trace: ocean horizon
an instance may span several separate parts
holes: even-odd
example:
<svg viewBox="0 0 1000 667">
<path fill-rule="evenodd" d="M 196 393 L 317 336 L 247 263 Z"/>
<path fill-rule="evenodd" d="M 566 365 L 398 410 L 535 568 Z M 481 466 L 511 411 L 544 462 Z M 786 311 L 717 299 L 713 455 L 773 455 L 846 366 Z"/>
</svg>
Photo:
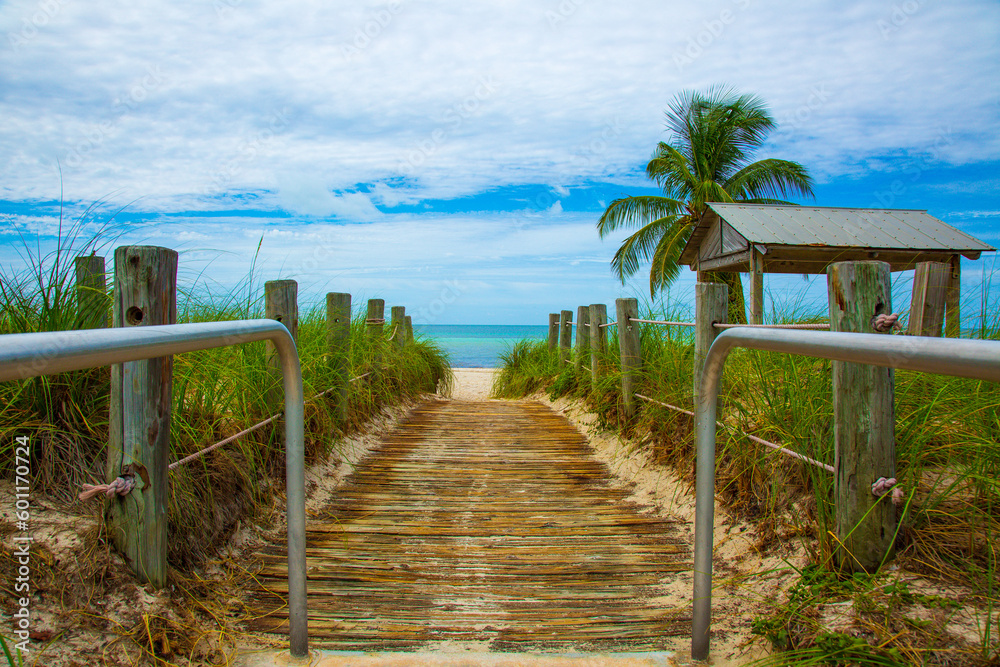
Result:
<svg viewBox="0 0 1000 667">
<path fill-rule="evenodd" d="M 548 325 L 468 325 L 414 324 L 414 332 L 416 336 L 434 342 L 446 352 L 453 368 L 494 368 L 500 365 L 500 355 L 512 348 L 516 342 L 524 339 L 547 340 Z"/>
</svg>

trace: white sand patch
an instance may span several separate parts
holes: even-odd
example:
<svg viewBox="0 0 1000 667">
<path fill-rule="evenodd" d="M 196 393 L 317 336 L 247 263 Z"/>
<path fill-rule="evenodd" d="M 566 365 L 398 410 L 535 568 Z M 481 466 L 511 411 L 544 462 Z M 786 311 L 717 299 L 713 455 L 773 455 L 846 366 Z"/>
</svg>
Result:
<svg viewBox="0 0 1000 667">
<path fill-rule="evenodd" d="M 454 377 L 452 385 L 446 395 L 451 398 L 459 400 L 488 400 L 496 371 L 494 368 L 461 368 L 452 370 Z"/>
</svg>

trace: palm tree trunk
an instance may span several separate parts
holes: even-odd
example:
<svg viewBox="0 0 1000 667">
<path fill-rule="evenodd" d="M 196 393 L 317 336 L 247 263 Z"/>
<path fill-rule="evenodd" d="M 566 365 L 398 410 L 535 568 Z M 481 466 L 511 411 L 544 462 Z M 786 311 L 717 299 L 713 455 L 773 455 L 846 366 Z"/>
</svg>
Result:
<svg viewBox="0 0 1000 667">
<path fill-rule="evenodd" d="M 728 315 L 729 323 L 742 324 L 747 324 L 746 309 L 740 273 L 724 272 L 707 272 L 707 277 L 710 282 L 716 282 L 726 284 L 728 288 Z"/>
</svg>

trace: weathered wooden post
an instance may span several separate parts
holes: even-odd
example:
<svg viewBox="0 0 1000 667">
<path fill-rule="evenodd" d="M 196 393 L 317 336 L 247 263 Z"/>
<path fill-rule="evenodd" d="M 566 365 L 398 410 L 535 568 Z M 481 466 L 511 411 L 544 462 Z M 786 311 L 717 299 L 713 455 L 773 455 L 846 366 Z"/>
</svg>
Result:
<svg viewBox="0 0 1000 667">
<path fill-rule="evenodd" d="M 893 540 L 896 528 L 896 509 L 888 496 L 877 498 L 871 489 L 878 478 L 895 478 L 894 413 L 894 369 L 847 362 L 832 361 L 835 455 L 835 531 L 838 542 L 837 559 L 843 569 L 872 572 L 893 553 Z M 827 269 L 831 332 L 877 333 L 872 324 L 877 315 L 891 313 L 890 266 L 882 261 L 836 262 Z"/>
<path fill-rule="evenodd" d="M 403 347 L 406 338 L 405 327 L 405 306 L 391 306 L 391 319 L 390 326 L 392 327 L 391 332 L 392 340 L 396 347 L 400 349 Z"/>
<path fill-rule="evenodd" d="M 929 262 L 921 262 L 916 265 L 912 290 L 911 303 L 907 331 L 908 335 L 940 337 L 942 333 L 942 326 L 944 322 L 947 290 L 951 278 L 952 268 L 949 263 Z"/>
<path fill-rule="evenodd" d="M 634 394 L 637 381 L 636 375 L 640 370 L 642 361 L 641 356 L 641 348 L 638 324 L 631 321 L 638 318 L 638 303 L 636 298 L 618 298 L 616 302 L 617 325 L 620 353 L 622 381 L 623 406 L 626 417 L 631 418 L 635 412 L 635 399 Z"/>
<path fill-rule="evenodd" d="M 750 324 L 763 324 L 763 279 L 764 257 L 762 253 L 755 247 L 751 245 L 750 250 L 750 301 L 749 308 Z"/>
<path fill-rule="evenodd" d="M 696 312 L 695 340 L 693 366 L 693 398 L 696 409 L 699 402 L 702 375 L 705 359 L 713 341 L 722 330 L 714 326 L 715 323 L 726 323 L 728 319 L 728 286 L 722 283 L 700 282 L 695 284 Z"/>
<path fill-rule="evenodd" d="M 172 356 L 112 365 L 111 377 L 108 458 L 106 478 L 109 482 L 120 476 L 132 476 L 136 485 L 128 495 L 112 497 L 105 511 L 110 537 L 117 549 L 125 555 L 139 580 L 161 588 L 166 585 L 168 481 L 167 477 L 170 436 L 172 377 Z M 128 327 L 176 324 L 176 295 L 177 253 L 170 249 L 151 246 L 126 246 L 115 249 L 114 272 L 113 327 Z"/>
<path fill-rule="evenodd" d="M 76 280 L 77 328 L 86 329 L 106 328 L 108 324 L 108 302 L 106 292 L 105 258 L 94 255 L 78 257 L 74 259 Z"/>
<path fill-rule="evenodd" d="M 407 343 L 414 343 L 414 336 L 412 320 L 412 316 L 406 315 L 404 319 L 405 341 Z"/>
<path fill-rule="evenodd" d="M 293 340 L 297 341 L 298 321 L 297 292 L 297 282 L 293 280 L 276 280 L 265 282 L 265 317 L 282 323 L 292 336 Z M 280 361 L 273 343 L 266 341 L 266 359 L 270 379 L 265 396 L 268 409 L 273 412 L 280 411 L 283 406 L 283 388 Z M 284 433 L 279 429 L 279 433 Z"/>
<path fill-rule="evenodd" d="M 329 395 L 333 398 L 335 405 L 335 415 L 341 425 L 346 424 L 348 415 L 348 389 L 350 377 L 351 323 L 351 295 L 346 293 L 328 293 L 326 297 L 327 339 L 329 355 L 328 362 L 333 384 Z"/>
<path fill-rule="evenodd" d="M 380 338 L 383 332 L 384 320 L 384 311 L 385 303 L 383 299 L 369 299 L 367 303 L 367 312 L 366 317 L 367 333 L 370 338 Z"/>
<path fill-rule="evenodd" d="M 551 355 L 555 351 L 558 343 L 559 331 L 559 323 L 560 315 L 557 313 L 550 313 L 549 316 L 548 343 L 548 350 Z"/>
<path fill-rule="evenodd" d="M 559 325 L 560 329 L 559 344 L 559 361 L 558 363 L 560 370 L 565 366 L 569 359 L 570 353 L 570 341 L 572 330 L 572 311 L 563 309 L 560 313 L 560 318 Z"/>
<path fill-rule="evenodd" d="M 590 329 L 589 319 L 590 311 L 589 306 L 579 306 L 577 309 L 576 324 L 576 332 L 574 368 L 575 372 L 579 374 L 581 370 L 585 356 L 589 362 L 589 351 Z"/>
<path fill-rule="evenodd" d="M 960 338 L 960 294 L 961 272 L 961 255 L 952 255 L 950 263 L 950 275 L 946 293 L 946 313 L 945 336 L 951 338 Z"/>
<path fill-rule="evenodd" d="M 600 378 L 602 358 L 607 350 L 607 334 L 606 327 L 601 326 L 607 323 L 606 304 L 591 304 L 589 314 L 591 345 L 590 343 L 591 359 L 591 375 L 592 383 L 596 384 Z"/>
</svg>

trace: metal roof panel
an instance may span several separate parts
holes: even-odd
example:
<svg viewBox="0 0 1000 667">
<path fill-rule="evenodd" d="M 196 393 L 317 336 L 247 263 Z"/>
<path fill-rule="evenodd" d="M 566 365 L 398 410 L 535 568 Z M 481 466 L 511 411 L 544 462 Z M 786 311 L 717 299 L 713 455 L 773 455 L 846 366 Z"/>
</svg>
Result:
<svg viewBox="0 0 1000 667">
<path fill-rule="evenodd" d="M 977 251 L 992 251 L 992 247 L 920 210 L 869 209 L 710 203 L 710 207 L 751 243 L 792 245 L 924 250 Z"/>
</svg>

